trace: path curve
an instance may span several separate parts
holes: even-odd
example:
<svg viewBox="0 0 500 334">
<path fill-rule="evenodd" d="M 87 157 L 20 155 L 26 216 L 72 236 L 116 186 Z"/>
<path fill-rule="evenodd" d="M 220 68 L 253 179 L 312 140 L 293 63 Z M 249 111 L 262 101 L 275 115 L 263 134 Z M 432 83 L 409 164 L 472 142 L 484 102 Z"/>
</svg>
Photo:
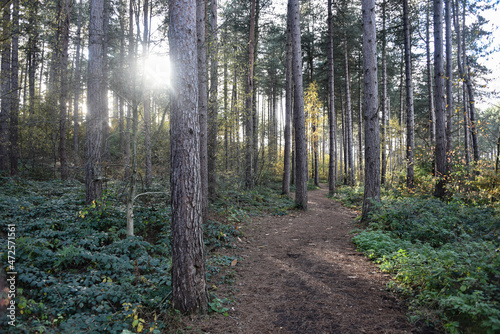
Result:
<svg viewBox="0 0 500 334">
<path fill-rule="evenodd" d="M 356 250 L 351 241 L 350 231 L 354 228 L 352 221 L 356 216 L 354 212 L 327 198 L 327 190 L 323 188 L 309 193 L 309 210 L 305 212 L 298 211 L 286 216 L 266 216 L 256 218 L 243 229 L 245 236 L 235 253 L 241 260 L 235 268 L 234 300 L 228 317 L 212 317 L 195 320 L 197 332 L 210 333 L 243 333 L 247 334 L 282 333 L 312 334 L 317 333 L 421 333 L 405 317 L 406 308 L 385 289 L 389 277 L 382 273 Z"/>
</svg>

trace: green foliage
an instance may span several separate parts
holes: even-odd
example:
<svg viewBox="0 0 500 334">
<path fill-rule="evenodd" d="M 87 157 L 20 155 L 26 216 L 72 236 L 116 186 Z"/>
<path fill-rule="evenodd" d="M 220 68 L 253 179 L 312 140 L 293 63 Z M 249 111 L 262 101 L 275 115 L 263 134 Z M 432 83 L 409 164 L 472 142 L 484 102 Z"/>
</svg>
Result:
<svg viewBox="0 0 500 334">
<path fill-rule="evenodd" d="M 433 198 L 401 198 L 387 200 L 371 217 L 370 227 L 353 238 L 359 249 L 380 264 L 381 269 L 396 275 L 392 286 L 409 297 L 414 310 L 414 317 L 423 316 L 423 308 L 432 313 L 425 316 L 436 319 L 448 331 L 454 333 L 466 332 L 493 333 L 500 331 L 500 285 L 498 279 L 500 275 L 500 237 L 500 212 L 488 207 L 469 207 L 458 201 L 453 201 L 447 204 Z"/>
</svg>

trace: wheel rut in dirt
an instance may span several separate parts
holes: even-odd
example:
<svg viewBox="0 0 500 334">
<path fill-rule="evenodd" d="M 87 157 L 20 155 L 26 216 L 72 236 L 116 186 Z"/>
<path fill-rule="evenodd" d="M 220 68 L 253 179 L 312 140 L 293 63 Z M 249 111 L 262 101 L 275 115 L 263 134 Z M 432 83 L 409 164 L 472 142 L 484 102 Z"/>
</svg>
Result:
<svg viewBox="0 0 500 334">
<path fill-rule="evenodd" d="M 297 211 L 287 216 L 268 216 L 256 218 L 244 228 L 245 239 L 236 251 L 241 260 L 236 269 L 235 285 L 233 289 L 235 302 L 228 317 L 207 318 L 198 328 L 207 333 L 399 333 L 421 333 L 406 319 L 404 306 L 385 289 L 388 278 L 357 251 L 351 241 L 352 220 L 357 216 L 354 212 L 327 198 L 327 190 L 322 189 L 309 192 L 308 212 Z"/>
</svg>

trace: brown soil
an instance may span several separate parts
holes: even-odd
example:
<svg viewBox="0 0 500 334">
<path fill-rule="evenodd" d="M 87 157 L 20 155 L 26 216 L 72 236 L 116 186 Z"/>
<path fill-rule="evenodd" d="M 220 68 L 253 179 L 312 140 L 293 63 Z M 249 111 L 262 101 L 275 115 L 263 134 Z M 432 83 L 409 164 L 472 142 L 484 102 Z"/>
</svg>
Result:
<svg viewBox="0 0 500 334">
<path fill-rule="evenodd" d="M 233 253 L 239 259 L 237 266 L 227 269 L 234 271 L 235 278 L 229 292 L 224 286 L 218 288 L 217 295 L 221 298 L 228 296 L 235 301 L 229 305 L 229 316 L 218 315 L 189 320 L 190 333 L 253 333 L 257 334 L 272 333 L 295 333 L 299 334 L 332 333 L 431 333 L 427 330 L 417 328 L 407 320 L 405 306 L 385 288 L 389 277 L 378 270 L 376 266 L 354 249 L 350 232 L 354 227 L 352 220 L 356 217 L 356 213 L 327 198 L 327 189 L 309 192 L 309 210 L 305 212 L 295 212 L 287 216 L 268 216 L 255 218 L 243 228 L 245 236 Z"/>
</svg>

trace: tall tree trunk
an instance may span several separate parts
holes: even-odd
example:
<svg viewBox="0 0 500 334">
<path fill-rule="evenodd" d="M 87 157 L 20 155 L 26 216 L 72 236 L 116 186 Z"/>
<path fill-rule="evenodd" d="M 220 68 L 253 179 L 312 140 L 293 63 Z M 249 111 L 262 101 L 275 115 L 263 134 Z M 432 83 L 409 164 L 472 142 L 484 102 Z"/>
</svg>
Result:
<svg viewBox="0 0 500 334">
<path fill-rule="evenodd" d="M 11 71 L 11 56 L 10 19 L 11 13 L 10 8 L 11 4 L 8 0 L 4 0 L 2 3 L 3 10 L 2 19 L 2 42 L 1 40 L 2 53 L 0 79 L 1 90 L 0 92 L 1 100 L 0 123 L 0 173 L 9 174 L 9 118 L 11 98 L 10 75 Z"/>
<path fill-rule="evenodd" d="M 61 84 L 60 91 L 60 138 L 59 145 L 60 153 L 59 155 L 61 167 L 61 179 L 65 180 L 68 176 L 68 168 L 66 150 L 66 136 L 67 114 L 68 86 L 67 88 L 68 74 L 68 54 L 69 36 L 70 22 L 71 0 L 63 0 L 61 20 L 62 27 L 61 32 L 62 44 L 61 57 L 60 80 Z"/>
<path fill-rule="evenodd" d="M 73 116 L 73 160 L 75 165 L 80 163 L 79 154 L 79 104 L 81 83 L 80 64 L 81 33 L 81 24 L 82 4 L 82 0 L 79 1 L 77 25 L 76 44 L 75 66 L 74 89 Z"/>
<path fill-rule="evenodd" d="M 33 0 L 31 4 L 28 9 L 28 50 L 27 59 L 28 63 L 29 99 L 29 114 L 33 115 L 35 107 L 35 92 L 36 78 L 37 59 L 36 52 L 37 54 L 38 25 L 37 18 L 38 0 Z"/>
<path fill-rule="evenodd" d="M 210 13 L 210 66 L 210 87 L 208 107 L 208 142 L 207 146 L 208 160 L 208 196 L 210 200 L 215 200 L 216 196 L 216 189 L 217 143 L 218 124 L 217 120 L 218 116 L 218 38 L 217 15 L 217 0 L 211 0 Z"/>
<path fill-rule="evenodd" d="M 445 196 L 445 186 L 446 182 L 444 177 L 446 173 L 446 126 L 445 117 L 446 109 L 445 102 L 443 58 L 444 57 L 443 46 L 443 31 L 442 27 L 443 15 L 443 0 L 434 0 L 434 43 L 435 47 L 434 54 L 434 61 L 435 83 L 436 87 L 435 91 L 436 95 L 436 145 L 435 152 L 436 174 L 437 180 L 435 188 L 435 195 L 440 198 Z"/>
<path fill-rule="evenodd" d="M 151 101 L 150 97 L 149 88 L 146 81 L 143 81 L 144 96 L 143 97 L 144 125 L 144 137 L 145 159 L 145 178 L 146 188 L 150 190 L 152 183 L 152 171 L 151 148 L 151 118 L 150 113 Z M 143 11 L 144 16 L 143 41 L 143 55 L 145 62 L 149 56 L 149 0 L 144 0 Z"/>
<path fill-rule="evenodd" d="M 120 0 L 118 7 L 119 16 L 120 34 L 120 46 L 118 78 L 119 82 L 118 88 L 119 90 L 118 103 L 119 125 L 119 153 L 121 158 L 125 153 L 125 141 L 124 124 L 125 120 L 124 109 L 124 100 L 123 95 L 125 91 L 124 86 L 125 76 L 124 78 L 125 55 L 125 28 L 126 8 L 126 4 L 124 0 Z"/>
<path fill-rule="evenodd" d="M 359 103 L 358 122 L 358 154 L 359 176 L 359 181 L 363 180 L 363 138 L 362 133 L 363 135 L 362 114 L 363 116 L 362 91 L 361 89 L 362 85 L 362 77 L 363 76 L 359 75 L 358 84 Z M 361 53 L 359 57 L 360 69 L 360 73 L 362 73 L 362 58 Z"/>
<path fill-rule="evenodd" d="M 135 61 L 135 52 L 134 29 L 134 0 L 129 0 L 129 14 L 128 47 L 128 58 L 129 74 L 127 78 L 128 83 L 127 88 L 128 95 L 135 99 L 134 92 L 135 87 L 133 87 L 132 82 L 135 77 L 131 74 L 134 73 L 135 69 L 133 65 Z M 132 101 L 127 104 L 126 128 L 125 145 L 125 179 L 129 179 L 131 174 L 131 139 L 132 111 Z"/>
<path fill-rule="evenodd" d="M 382 86 L 381 109 L 381 128 L 382 132 L 381 137 L 381 185 L 385 184 L 386 178 L 387 154 L 387 145 L 386 141 L 387 137 L 387 112 L 388 114 L 387 101 L 388 98 L 387 93 L 387 53 L 386 48 L 387 44 L 386 15 L 387 11 L 386 10 L 387 2 L 384 0 L 382 4 L 382 37 L 381 35 L 382 43 Z"/>
<path fill-rule="evenodd" d="M 432 80 L 432 74 L 430 44 L 430 31 L 429 33 L 430 21 L 429 15 L 430 9 L 430 2 L 433 0 L 428 0 L 426 14 L 426 41 L 427 79 L 428 92 L 429 98 L 428 97 L 429 115 L 429 128 L 430 140 L 431 146 L 435 144 L 436 137 L 435 136 L 435 119 L 434 98 L 434 94 Z"/>
<path fill-rule="evenodd" d="M 453 159 L 453 60 L 452 39 L 451 12 L 452 0 L 445 0 L 445 12 L 446 46 L 446 115 L 447 119 L 446 126 L 446 165 L 446 171 L 447 175 L 451 172 Z"/>
<path fill-rule="evenodd" d="M 171 155 L 172 241 L 172 306 L 184 313 L 207 313 L 208 303 L 206 288 L 202 220 L 200 178 L 199 141 L 199 122 L 197 106 L 198 92 L 196 8 L 196 0 L 171 0 L 170 5 L 170 40 L 171 60 L 173 67 L 181 70 L 173 72 L 172 85 L 175 93 L 171 94 L 172 105 L 171 122 Z"/>
<path fill-rule="evenodd" d="M 257 109 L 257 89 L 255 85 L 255 81 L 253 79 L 252 102 L 252 133 L 253 143 L 252 141 L 253 149 L 253 168 L 254 182 L 256 182 L 257 177 L 259 174 L 259 164 L 258 153 L 259 149 L 258 145 L 259 125 L 259 119 Z M 258 25 L 260 13 L 260 0 L 255 0 L 255 11 L 254 20 L 255 24 L 254 31 L 255 29 L 254 38 L 254 45 L 253 50 L 254 54 L 252 63 L 253 69 L 253 74 L 256 70 L 256 64 L 255 59 L 257 59 L 258 46 L 259 32 L 259 27 Z"/>
<path fill-rule="evenodd" d="M 374 210 L 374 203 L 380 201 L 380 134 L 378 112 L 379 105 L 378 96 L 378 92 L 376 34 L 375 0 L 362 0 L 363 34 L 363 48 L 364 98 L 365 147 L 365 179 L 364 198 L 362 212 L 362 218 L 366 220 L 370 212 Z"/>
<path fill-rule="evenodd" d="M 329 139 L 329 171 L 328 175 L 329 193 L 331 196 L 336 190 L 336 181 L 337 177 L 336 173 L 337 169 L 336 162 L 336 143 L 337 139 L 336 128 L 336 121 L 334 97 L 334 53 L 333 30 L 332 0 L 328 0 L 328 64 L 329 68 L 328 75 L 329 104 L 328 109 Z"/>
<path fill-rule="evenodd" d="M 292 40 L 292 35 L 291 28 L 292 30 L 291 16 L 288 14 L 287 21 L 286 50 L 286 94 L 285 115 L 284 138 L 285 142 L 284 155 L 284 167 L 282 185 L 282 195 L 289 195 L 290 191 L 290 176 L 291 168 L 290 164 L 291 146 L 291 129 L 292 107 L 292 97 L 293 91 L 292 73 L 293 69 L 292 64 L 293 57 Z"/>
<path fill-rule="evenodd" d="M 252 0 L 251 6 L 250 19 L 249 41 L 248 48 L 248 75 L 245 90 L 246 97 L 245 104 L 245 152 L 246 159 L 245 176 L 245 184 L 248 189 L 252 189 L 254 182 L 253 170 L 254 164 L 253 160 L 254 156 L 253 133 L 254 129 L 253 118 L 253 97 L 254 83 L 253 79 L 254 63 L 254 51 L 255 29 L 255 5 L 256 0 Z"/>
<path fill-rule="evenodd" d="M 296 153 L 296 186 L 295 205 L 303 210 L 307 210 L 308 199 L 307 188 L 308 169 L 307 162 L 307 154 L 305 132 L 304 99 L 303 94 L 302 69 L 301 58 L 302 53 L 301 48 L 300 21 L 300 8 L 298 0 L 288 0 L 288 15 L 292 15 L 292 30 L 293 64 L 294 98 L 295 143 Z"/>
<path fill-rule="evenodd" d="M 19 91 L 19 77 L 18 79 L 19 71 L 18 55 L 19 43 L 19 0 L 13 0 L 12 23 L 12 40 L 11 79 L 11 94 L 10 117 L 10 125 L 9 129 L 10 133 L 10 175 L 18 175 L 19 146 L 18 141 L 18 128 L 19 106 L 18 89 Z"/>
<path fill-rule="evenodd" d="M 224 47 L 223 52 L 223 86 L 224 120 L 224 169 L 227 174 L 229 164 L 229 129 L 228 118 L 229 114 L 228 105 L 228 70 L 227 47 L 228 42 L 227 31 L 227 27 L 225 27 L 223 35 L 223 43 Z"/>
<path fill-rule="evenodd" d="M 346 99 L 346 117 L 345 121 L 346 129 L 346 145 L 347 159 L 346 163 L 347 169 L 347 178 L 349 186 L 354 186 L 356 181 L 355 182 L 354 163 L 354 153 L 353 130 L 352 103 L 350 80 L 348 49 L 346 32 L 344 30 L 344 51 L 345 73 Z"/>
<path fill-rule="evenodd" d="M 198 110 L 200 130 L 200 173 L 202 198 L 202 213 L 203 221 L 206 221 L 208 213 L 208 172 L 207 149 L 207 66 L 206 43 L 205 38 L 206 32 L 205 32 L 206 2 L 205 0 L 196 0 L 197 43 L 197 57 L 198 79 Z M 234 90 L 232 94 L 236 94 Z"/>
<path fill-rule="evenodd" d="M 415 125 L 414 120 L 414 112 L 413 91 L 412 74 L 411 51 L 411 41 L 410 30 L 409 15 L 408 0 L 403 0 L 403 14 L 405 37 L 405 66 L 406 88 L 406 99 L 407 121 L 406 159 L 407 168 L 406 183 L 407 187 L 411 189 L 414 188 L 414 152 L 415 148 L 414 141 L 414 129 Z"/>
<path fill-rule="evenodd" d="M 102 85 L 104 100 L 103 100 L 102 123 L 102 129 L 103 133 L 102 137 L 102 160 L 108 162 L 110 159 L 110 149 L 109 142 L 110 136 L 109 117 L 108 96 L 107 73 L 108 70 L 107 65 L 108 34 L 109 26 L 110 0 L 104 0 L 103 25 L 103 36 L 101 36 L 103 53 L 103 78 Z"/>
<path fill-rule="evenodd" d="M 104 75 L 104 58 L 102 38 L 104 33 L 103 28 L 104 18 L 103 20 L 104 4 L 104 0 L 92 0 L 90 4 L 89 46 L 88 84 L 87 85 L 88 98 L 87 103 L 87 125 L 85 155 L 86 156 L 85 167 L 86 204 L 90 204 L 95 200 L 100 198 L 102 193 L 102 115 L 105 105 L 104 99 L 106 98 L 103 88 L 105 80 Z"/>
</svg>

